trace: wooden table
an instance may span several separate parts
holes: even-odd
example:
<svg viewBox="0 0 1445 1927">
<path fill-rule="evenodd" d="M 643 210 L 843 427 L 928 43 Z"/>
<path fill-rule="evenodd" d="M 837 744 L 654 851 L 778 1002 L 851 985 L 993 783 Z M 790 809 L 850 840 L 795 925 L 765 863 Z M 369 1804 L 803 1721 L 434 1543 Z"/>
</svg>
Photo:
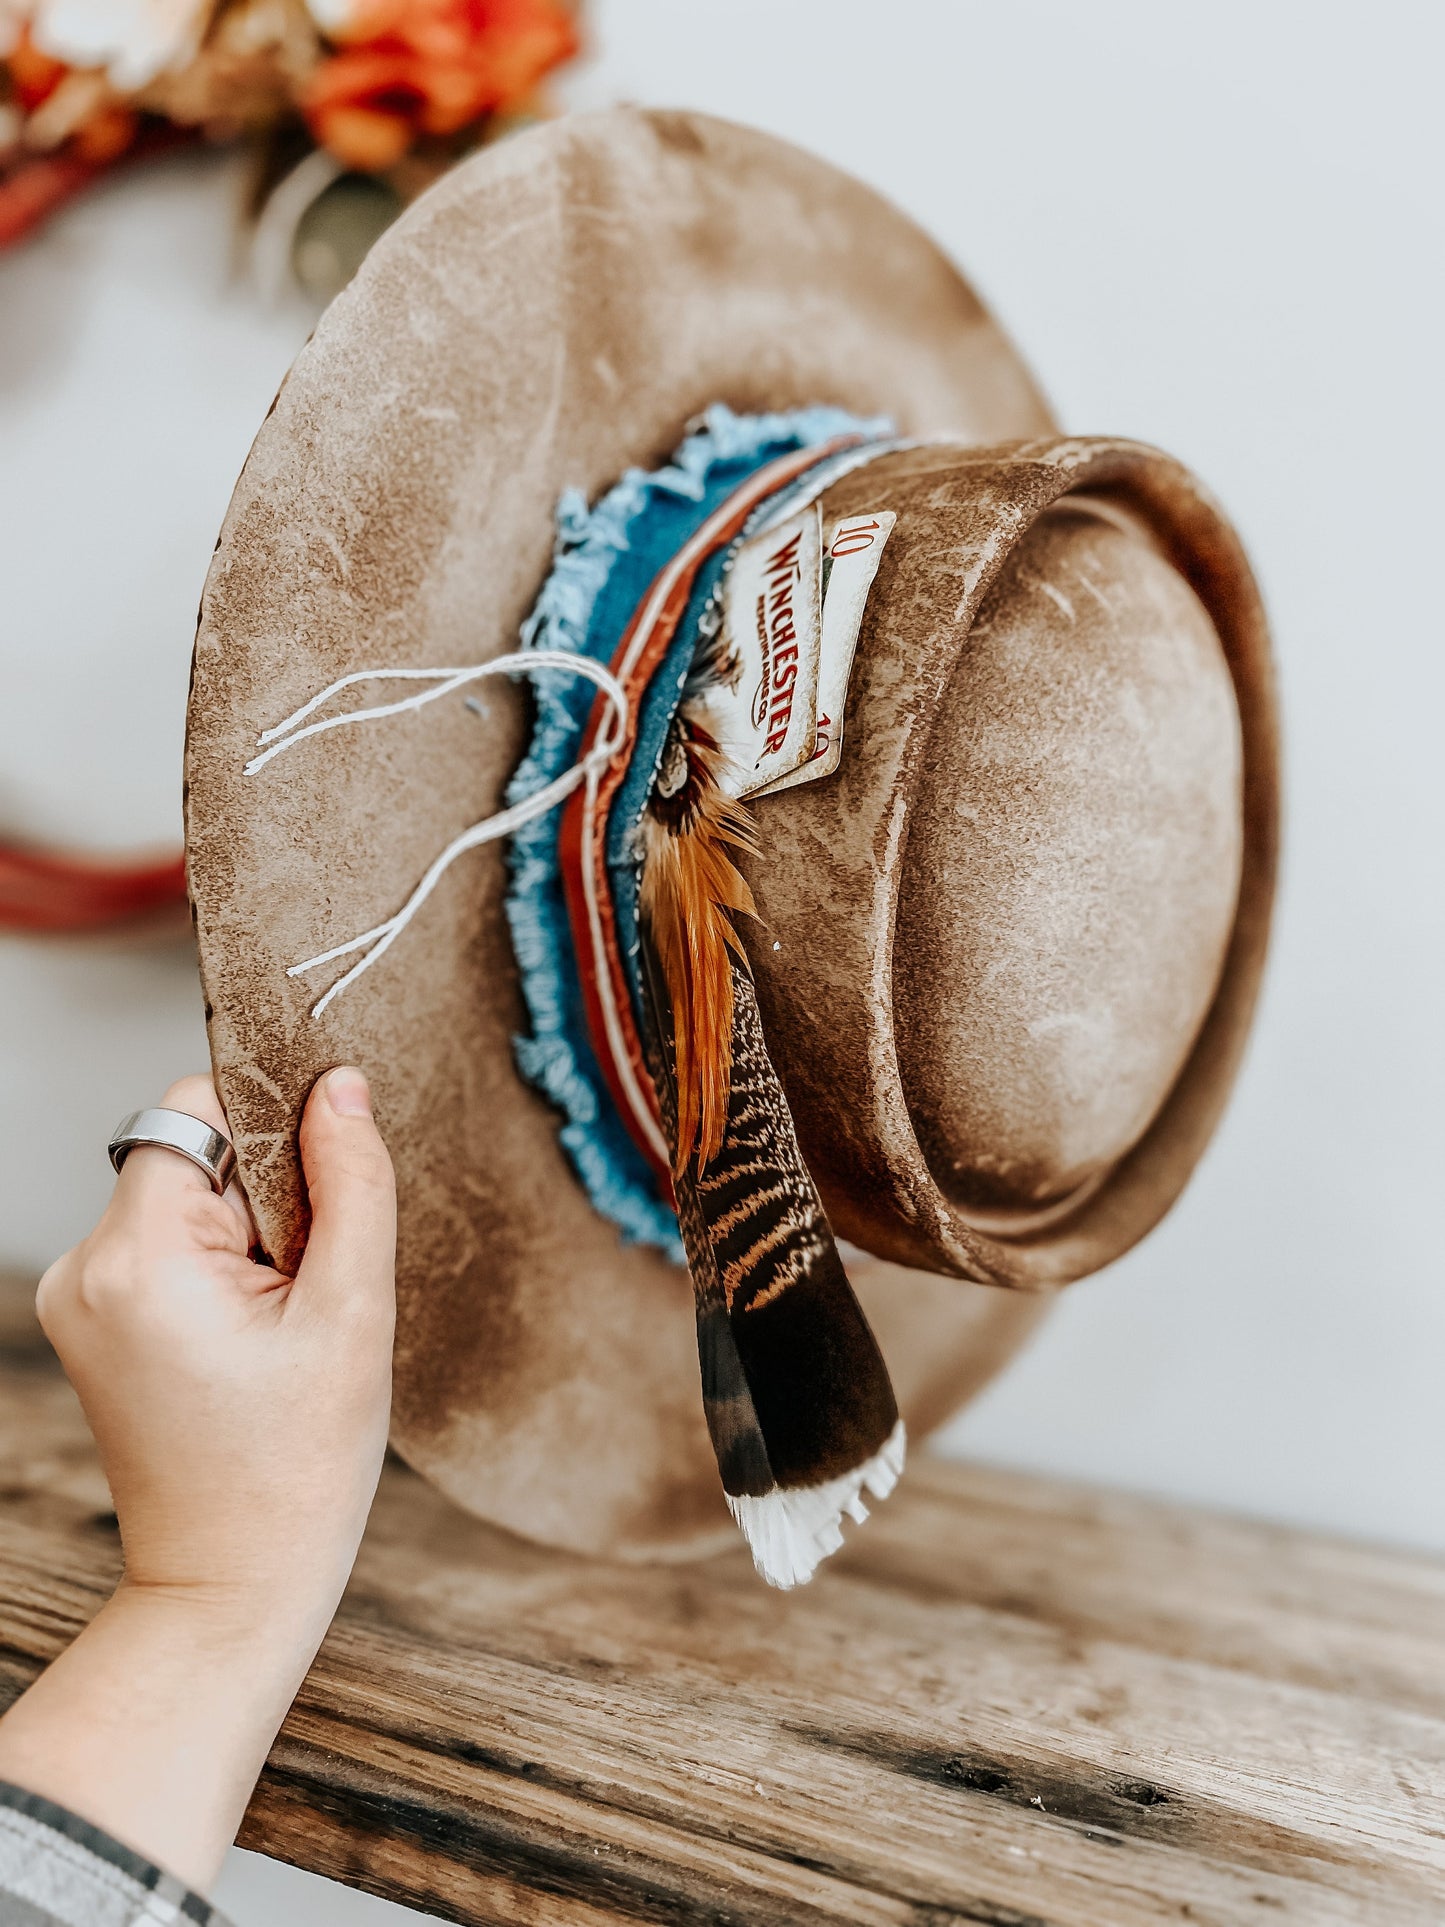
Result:
<svg viewBox="0 0 1445 1927">
<path fill-rule="evenodd" d="M 458 1922 L 903 1927 L 1132 1927 L 1136 1924 L 1445 1923 L 1445 1565 L 919 1455 L 899 1492 L 811 1587 L 791 1597 L 768 1593 L 740 1555 L 697 1568 L 629 1569 L 543 1554 L 468 1521 L 400 1465 L 389 1465 L 348 1600 L 262 1776 L 241 1843 Z M 115 1520 L 76 1406 L 47 1355 L 13 1339 L 0 1360 L 0 1703 L 7 1703 L 98 1607 L 118 1571 Z"/>
</svg>

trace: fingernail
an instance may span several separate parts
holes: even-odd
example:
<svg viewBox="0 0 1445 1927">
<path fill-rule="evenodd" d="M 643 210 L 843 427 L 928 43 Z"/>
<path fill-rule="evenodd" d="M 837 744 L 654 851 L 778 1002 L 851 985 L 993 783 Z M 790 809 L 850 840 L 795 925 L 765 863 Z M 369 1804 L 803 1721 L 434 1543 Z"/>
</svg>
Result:
<svg viewBox="0 0 1445 1927">
<path fill-rule="evenodd" d="M 370 1094 L 367 1079 L 358 1068 L 344 1066 L 330 1071 L 325 1080 L 327 1101 L 334 1113 L 343 1116 L 371 1116 Z"/>
</svg>

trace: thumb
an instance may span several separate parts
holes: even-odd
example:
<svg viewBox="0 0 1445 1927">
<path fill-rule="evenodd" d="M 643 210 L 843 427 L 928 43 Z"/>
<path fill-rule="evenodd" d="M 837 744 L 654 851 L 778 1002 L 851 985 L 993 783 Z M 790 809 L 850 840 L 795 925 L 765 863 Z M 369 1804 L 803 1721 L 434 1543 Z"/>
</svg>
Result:
<svg viewBox="0 0 1445 1927">
<path fill-rule="evenodd" d="M 372 1117 L 368 1084 L 361 1070 L 343 1066 L 326 1073 L 313 1088 L 301 1122 L 300 1147 L 312 1213 L 311 1232 L 293 1290 L 305 1301 L 349 1302 L 356 1307 L 390 1308 L 394 1304 L 395 1186 L 390 1157 Z"/>
</svg>

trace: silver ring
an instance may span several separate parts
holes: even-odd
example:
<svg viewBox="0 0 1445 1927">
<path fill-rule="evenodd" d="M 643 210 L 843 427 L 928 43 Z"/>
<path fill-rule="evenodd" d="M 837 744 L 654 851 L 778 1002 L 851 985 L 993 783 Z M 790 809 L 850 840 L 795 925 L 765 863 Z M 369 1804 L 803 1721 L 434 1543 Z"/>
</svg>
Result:
<svg viewBox="0 0 1445 1927">
<path fill-rule="evenodd" d="M 207 1123 L 189 1114 L 166 1108 L 148 1108 L 128 1115 L 116 1128 L 107 1147 L 112 1166 L 119 1173 L 130 1151 L 138 1146 L 157 1146 L 180 1154 L 206 1174 L 217 1196 L 224 1193 L 237 1167 L 234 1149 L 227 1136 Z"/>
</svg>

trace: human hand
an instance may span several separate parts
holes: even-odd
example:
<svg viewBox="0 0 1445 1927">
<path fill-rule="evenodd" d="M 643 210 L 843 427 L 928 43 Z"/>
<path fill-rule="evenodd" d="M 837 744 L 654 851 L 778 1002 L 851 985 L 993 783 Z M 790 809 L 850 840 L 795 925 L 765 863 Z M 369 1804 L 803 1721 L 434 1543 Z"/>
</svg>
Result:
<svg viewBox="0 0 1445 1927">
<path fill-rule="evenodd" d="M 301 1126 L 301 1149 L 312 1209 L 312 1234 L 294 1280 L 250 1259 L 251 1218 L 238 1189 L 217 1199 L 202 1172 L 164 1148 L 132 1149 L 97 1230 L 45 1273 L 37 1309 L 93 1428 L 115 1504 L 126 1561 L 123 1581 L 97 1617 L 0 1722 L 0 1775 L 59 1802 L 203 1891 L 218 1870 L 270 1745 L 320 1643 L 346 1583 L 379 1475 L 387 1433 L 394 1310 L 395 1183 L 360 1072 L 340 1068 L 313 1089 Z M 173 1084 L 163 1102 L 224 1129 L 224 1116 L 208 1078 Z"/>
<path fill-rule="evenodd" d="M 294 1281 L 252 1259 L 250 1214 L 236 1185 L 218 1199 L 201 1171 L 165 1148 L 132 1149 L 97 1230 L 47 1271 L 37 1296 L 40 1321 L 67 1371 L 97 1440 L 119 1521 L 127 1587 L 188 1595 L 241 1622 L 257 1616 L 325 1631 L 346 1582 L 379 1476 L 388 1424 L 394 1303 L 395 1203 L 391 1169 L 360 1072 L 340 1068 L 320 1081 L 304 1113 L 300 1141 L 314 1218 L 305 1256 Z M 225 1129 L 225 1118 L 209 1078 L 191 1077 L 171 1087 L 162 1102 Z"/>
</svg>

